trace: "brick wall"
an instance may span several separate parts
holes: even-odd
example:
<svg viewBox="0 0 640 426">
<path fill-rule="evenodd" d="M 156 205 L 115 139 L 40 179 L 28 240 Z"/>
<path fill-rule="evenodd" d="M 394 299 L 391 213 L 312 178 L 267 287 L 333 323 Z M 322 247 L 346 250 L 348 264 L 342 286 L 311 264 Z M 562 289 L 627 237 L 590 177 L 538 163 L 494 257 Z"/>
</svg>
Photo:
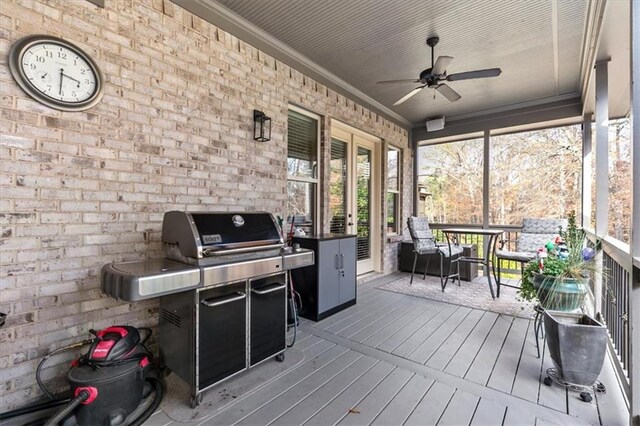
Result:
<svg viewBox="0 0 640 426">
<path fill-rule="evenodd" d="M 410 215 L 412 163 L 407 131 L 165 0 L 107 0 L 104 10 L 82 0 L 1 0 L 0 5 L 0 81 L 1 87 L 0 162 L 0 311 L 10 314 L 0 331 L 1 411 L 23 405 L 41 397 L 33 374 L 44 353 L 87 337 L 89 328 L 99 329 L 117 323 L 140 326 L 157 324 L 157 300 L 134 303 L 119 302 L 100 294 L 98 273 L 104 263 L 161 256 L 160 229 L 163 212 L 170 210 L 266 210 L 283 216 L 286 205 L 286 121 L 289 102 L 328 118 L 332 117 L 373 134 L 403 149 L 403 215 Z M 11 45 L 23 36 L 39 33 L 60 36 L 78 45 L 96 59 L 106 79 L 105 95 L 98 105 L 84 112 L 61 112 L 32 101 L 13 81 L 5 61 Z M 272 140 L 266 144 L 252 141 L 252 110 L 264 110 L 273 119 Z M 53 358 L 42 376 L 52 388 L 63 385 L 69 354 Z M 397 270 L 396 244 L 383 244 L 384 272 Z"/>
</svg>

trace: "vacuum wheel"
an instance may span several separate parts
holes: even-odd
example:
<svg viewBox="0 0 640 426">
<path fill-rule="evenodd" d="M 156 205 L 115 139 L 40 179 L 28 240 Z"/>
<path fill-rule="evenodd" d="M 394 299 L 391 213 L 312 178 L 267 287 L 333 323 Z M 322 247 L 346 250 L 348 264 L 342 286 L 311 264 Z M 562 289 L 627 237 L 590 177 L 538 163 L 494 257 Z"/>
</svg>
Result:
<svg viewBox="0 0 640 426">
<path fill-rule="evenodd" d="M 198 405 L 199 406 L 202 401 L 203 396 L 201 395 L 203 394 L 198 394 L 198 395 L 190 397 L 189 405 L 191 409 L 195 409 Z"/>
<path fill-rule="evenodd" d="M 283 362 L 285 358 L 285 354 L 284 353 L 280 353 L 275 356 L 275 360 L 278 362 Z"/>
<path fill-rule="evenodd" d="M 546 386 L 551 386 L 553 382 L 554 381 L 550 378 L 552 377 L 546 376 L 548 377 L 545 377 L 544 381 L 543 381 Z"/>
</svg>

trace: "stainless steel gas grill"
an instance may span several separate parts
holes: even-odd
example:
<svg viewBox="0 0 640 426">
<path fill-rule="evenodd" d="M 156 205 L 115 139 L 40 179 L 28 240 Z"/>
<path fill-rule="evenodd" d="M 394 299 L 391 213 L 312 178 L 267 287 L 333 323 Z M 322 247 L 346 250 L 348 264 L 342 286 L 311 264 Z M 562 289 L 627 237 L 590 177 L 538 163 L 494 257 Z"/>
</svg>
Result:
<svg viewBox="0 0 640 426">
<path fill-rule="evenodd" d="M 102 273 L 102 288 L 105 293 L 123 300 L 140 300 L 160 296 L 159 343 L 162 362 L 191 386 L 191 407 L 200 404 L 202 391 L 271 357 L 283 361 L 286 344 L 286 289 L 288 282 L 286 271 L 314 264 L 314 254 L 312 250 L 285 247 L 281 235 L 272 215 L 264 212 L 232 213 L 195 213 L 173 211 L 165 213 L 162 228 L 162 240 L 165 259 L 118 263 L 104 265 Z"/>
</svg>

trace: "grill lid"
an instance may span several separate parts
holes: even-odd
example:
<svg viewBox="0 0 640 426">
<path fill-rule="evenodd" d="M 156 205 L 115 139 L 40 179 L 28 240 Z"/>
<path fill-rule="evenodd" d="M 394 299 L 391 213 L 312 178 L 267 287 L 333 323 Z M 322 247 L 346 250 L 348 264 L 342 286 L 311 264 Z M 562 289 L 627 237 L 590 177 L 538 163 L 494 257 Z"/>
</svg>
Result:
<svg viewBox="0 0 640 426">
<path fill-rule="evenodd" d="M 162 230 L 162 240 L 164 244 L 176 245 L 182 255 L 186 257 L 199 258 L 208 256 L 260 250 L 283 246 L 283 240 L 273 216 L 267 212 L 216 212 L 212 213 L 171 211 L 164 214 Z"/>
</svg>

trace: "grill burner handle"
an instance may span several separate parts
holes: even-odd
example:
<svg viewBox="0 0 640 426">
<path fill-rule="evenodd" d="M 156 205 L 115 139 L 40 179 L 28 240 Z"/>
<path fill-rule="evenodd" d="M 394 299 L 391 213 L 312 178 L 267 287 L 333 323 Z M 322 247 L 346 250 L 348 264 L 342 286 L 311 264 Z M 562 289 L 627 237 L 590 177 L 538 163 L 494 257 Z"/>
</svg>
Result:
<svg viewBox="0 0 640 426">
<path fill-rule="evenodd" d="M 280 285 L 266 289 L 267 290 L 252 289 L 251 292 L 259 295 L 262 295 L 274 292 L 285 289 L 286 288 L 286 284 L 284 285 Z"/>
<path fill-rule="evenodd" d="M 222 305 L 236 301 L 241 300 L 246 298 L 246 294 L 241 292 L 236 292 L 235 295 L 228 297 L 223 297 L 204 299 L 200 303 L 208 307 L 213 307 Z"/>
</svg>

